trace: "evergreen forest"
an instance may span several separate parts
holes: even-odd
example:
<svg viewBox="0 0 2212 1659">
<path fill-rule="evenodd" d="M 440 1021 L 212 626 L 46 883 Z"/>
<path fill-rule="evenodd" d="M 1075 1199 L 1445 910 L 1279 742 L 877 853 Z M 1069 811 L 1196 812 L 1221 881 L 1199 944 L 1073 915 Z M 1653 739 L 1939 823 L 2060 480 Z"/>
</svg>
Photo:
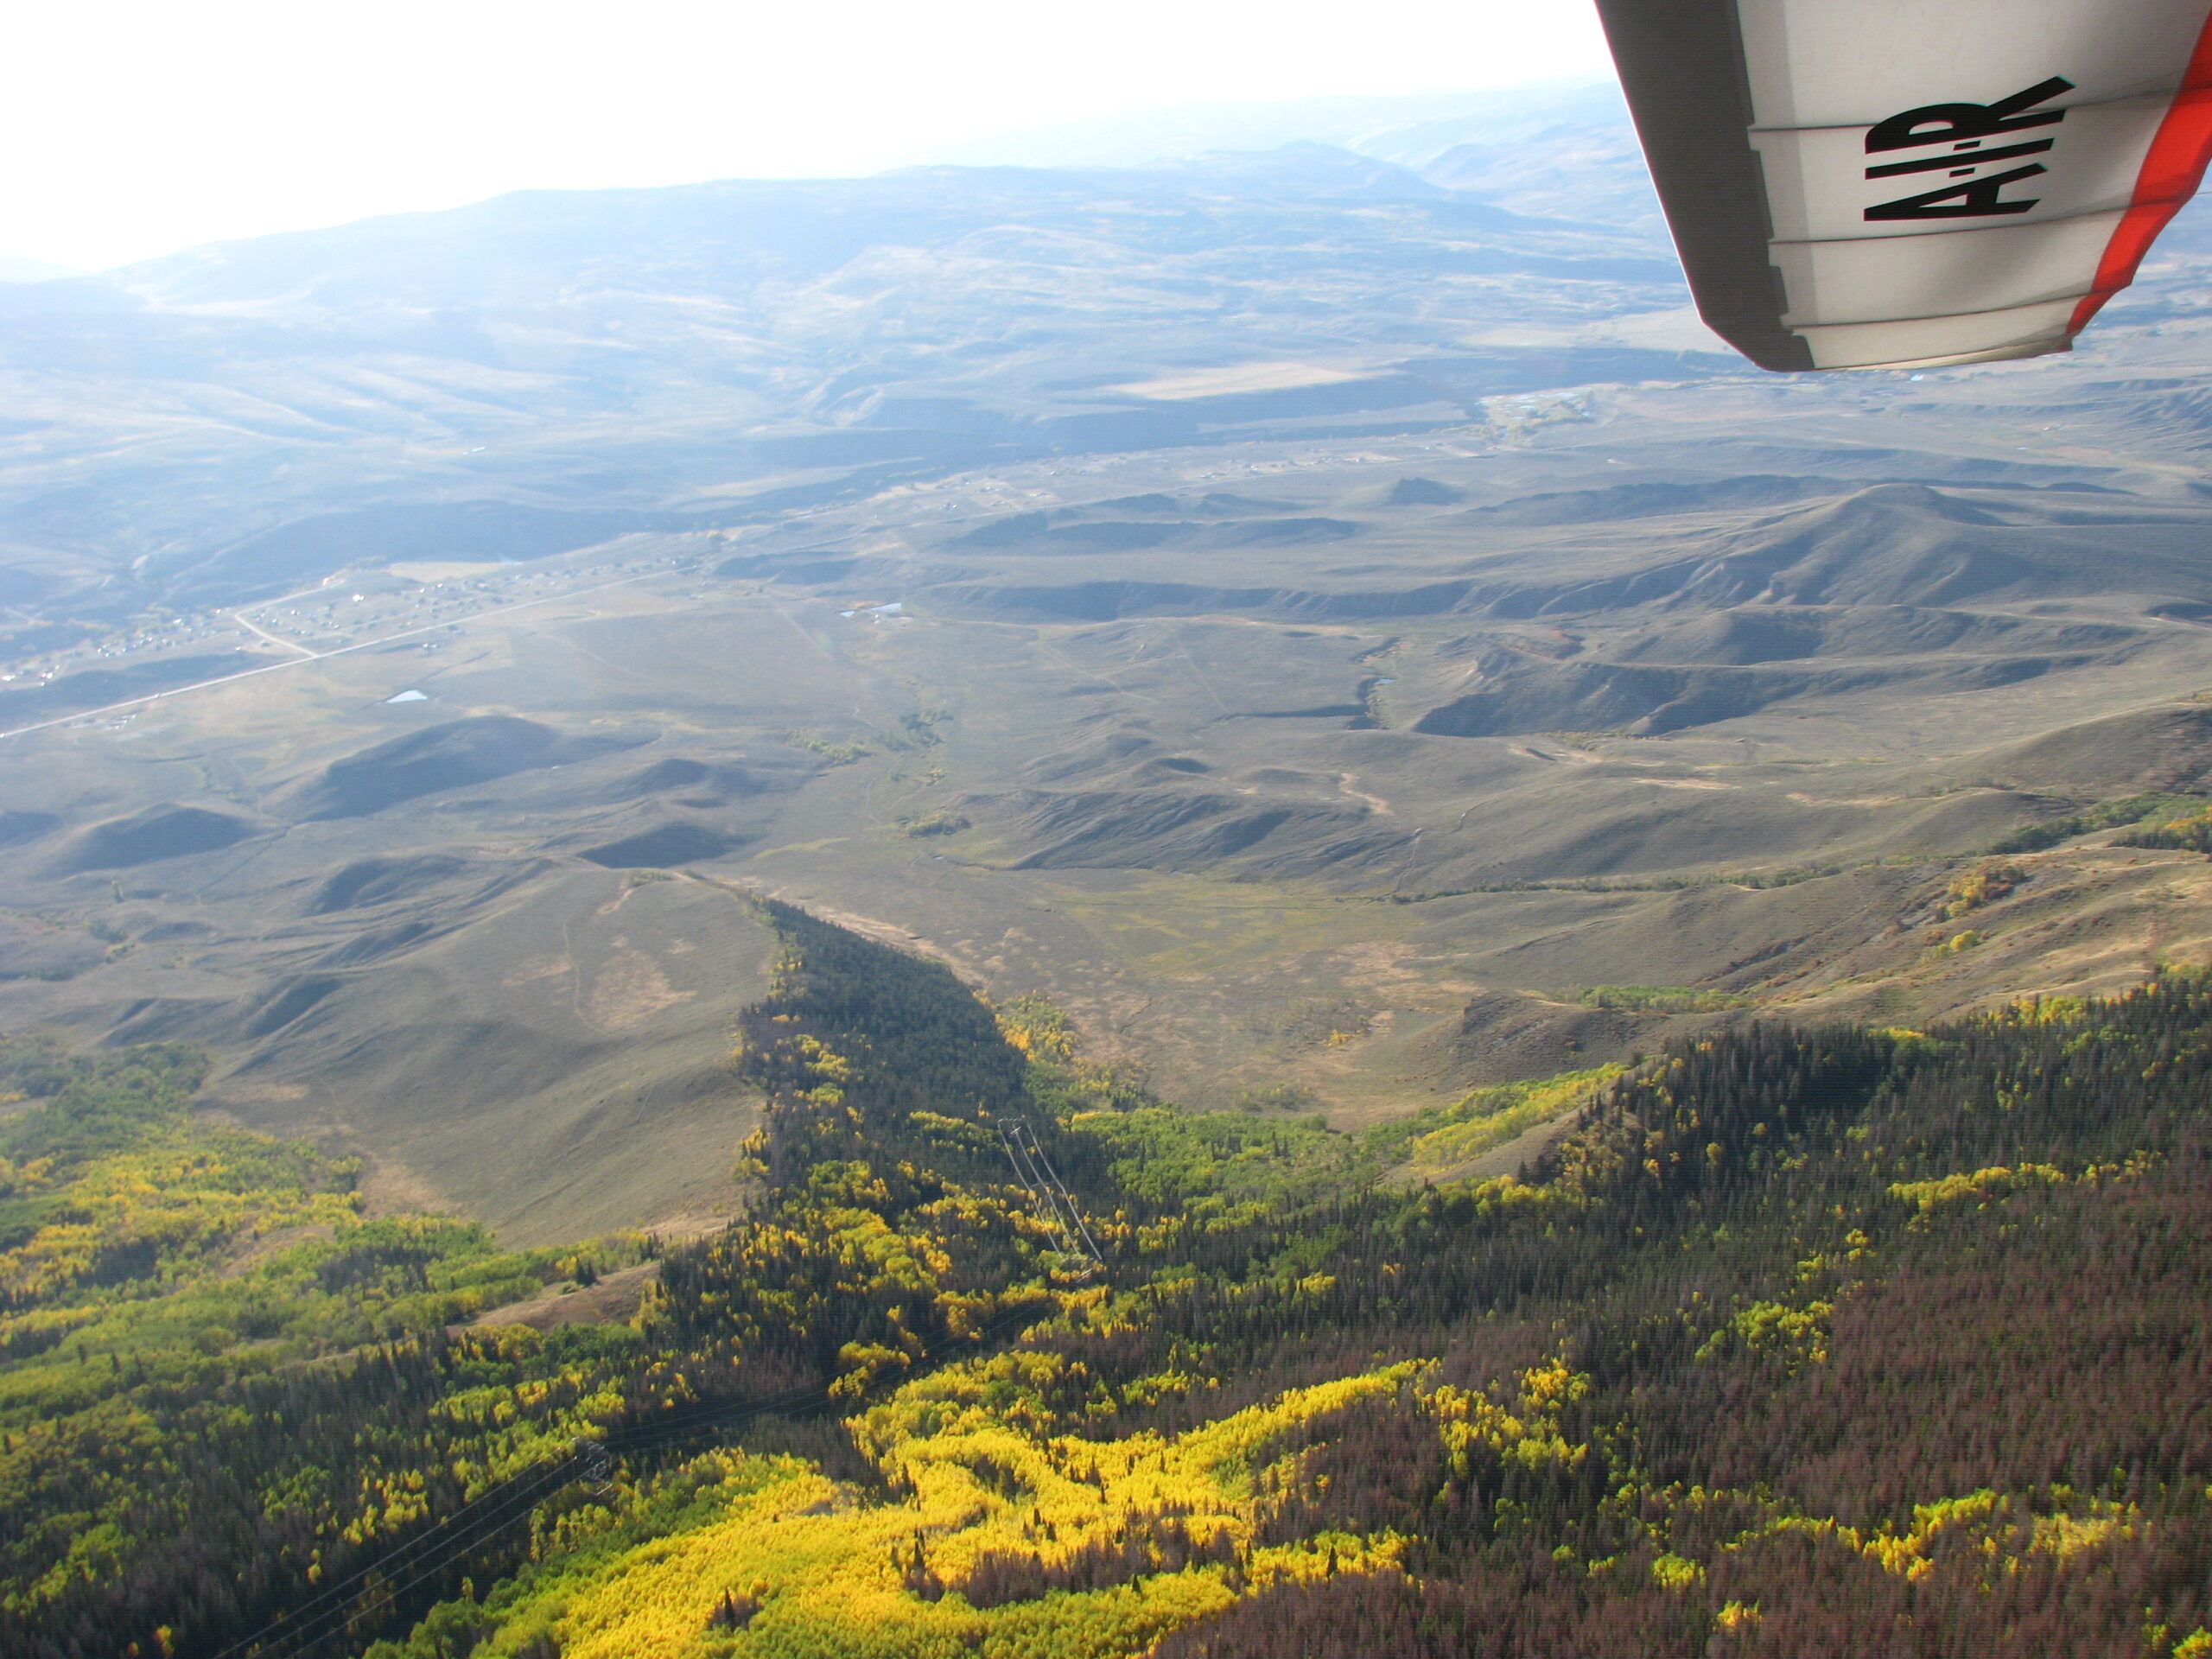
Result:
<svg viewBox="0 0 2212 1659">
<path fill-rule="evenodd" d="M 0 1052 L 0 1651 L 13 1659 L 1936 1659 L 2037 1652 L 2105 1659 L 2212 1655 L 2212 975 L 2175 968 L 2112 1000 L 2039 999 L 1925 1030 L 1745 1024 L 1618 1065 L 1488 1090 L 1364 1134 L 1338 1133 L 1287 1103 L 1184 1112 L 1086 1054 L 1068 1018 L 1035 996 L 990 1005 L 944 967 L 766 902 L 781 950 L 771 989 L 735 1032 L 732 1080 L 768 1103 L 740 1160 L 754 1201 L 726 1231 L 677 1248 L 640 1235 L 512 1253 L 473 1223 L 367 1213 L 355 1164 L 194 1114 L 205 1058 L 175 1045 L 77 1052 L 24 1038 Z M 470 1322 L 488 1309 L 651 1262 L 656 1282 L 632 1320 L 550 1329 Z M 1464 1173 L 1547 1122 L 1564 1128 L 1510 1174 Z M 1022 1180 L 1011 1141 L 1058 1180 Z"/>
</svg>

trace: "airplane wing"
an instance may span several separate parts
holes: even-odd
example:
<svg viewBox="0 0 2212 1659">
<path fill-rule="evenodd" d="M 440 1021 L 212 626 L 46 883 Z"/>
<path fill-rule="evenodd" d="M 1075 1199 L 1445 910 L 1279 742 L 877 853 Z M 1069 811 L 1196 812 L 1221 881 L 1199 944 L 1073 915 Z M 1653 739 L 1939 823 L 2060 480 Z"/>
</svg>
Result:
<svg viewBox="0 0 2212 1659">
<path fill-rule="evenodd" d="M 2206 0 L 1597 0 L 1630 105 L 1702 316 L 1759 366 L 1773 370 L 1935 366 L 2063 352 L 2107 299 L 2128 284 L 2155 237 L 2196 190 L 2212 152 L 2212 4 Z"/>
</svg>

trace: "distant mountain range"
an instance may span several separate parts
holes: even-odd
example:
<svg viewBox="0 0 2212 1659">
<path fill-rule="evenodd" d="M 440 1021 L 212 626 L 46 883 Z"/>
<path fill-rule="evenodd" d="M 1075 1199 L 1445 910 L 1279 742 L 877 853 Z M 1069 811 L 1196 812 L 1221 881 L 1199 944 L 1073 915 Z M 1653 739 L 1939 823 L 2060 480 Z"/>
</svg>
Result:
<svg viewBox="0 0 2212 1659">
<path fill-rule="evenodd" d="M 1298 143 L 1323 143 L 1402 166 L 1430 180 L 1521 213 L 1656 227 L 1659 212 L 1618 87 L 1606 79 L 1421 96 L 1332 98 L 1190 106 L 1014 134 L 926 152 L 916 159 L 931 164 L 1071 168 L 1129 167 L 1218 151 L 1268 149 Z"/>
<path fill-rule="evenodd" d="M 0 594 L 38 617 L 118 620 L 154 602 L 194 605 L 273 593 L 358 557 L 391 525 L 332 515 L 401 514 L 400 558 L 447 557 L 494 536 L 509 557 L 582 544 L 613 529 L 734 523 L 915 475 L 1046 454 L 1113 452 L 1298 433 L 1402 430 L 1465 417 L 1488 396 L 1599 383 L 1741 372 L 1740 363 L 1694 321 L 1615 88 L 1568 86 L 1478 94 L 1216 106 L 1017 137 L 959 154 L 992 165 L 925 165 L 857 181 L 733 181 L 640 190 L 522 193 L 461 208 L 207 246 L 103 273 L 0 283 Z M 1231 397 L 1175 390 L 1192 374 L 1257 363 L 1300 383 Z M 2166 245 L 2187 251 L 2201 233 L 2185 223 Z"/>
<path fill-rule="evenodd" d="M 0 428 L 0 531 L 23 600 L 113 618 L 157 599 L 188 603 L 277 590 L 307 572 L 280 552 L 288 529 L 342 511 L 461 507 L 450 542 L 476 536 L 489 503 L 540 516 L 582 511 L 743 518 L 752 496 L 1020 456 L 1180 444 L 1320 420 L 1336 429 L 1465 417 L 1471 398 L 1551 385 L 1732 368 L 1732 362 L 1585 338 L 1605 320 L 1678 308 L 1685 296 L 1669 248 L 1630 199 L 1644 186 L 1615 110 L 1588 90 L 1503 105 L 1488 144 L 1466 113 L 1364 127 L 1359 151 L 1308 140 L 1126 168 L 923 167 L 860 181 L 736 181 L 647 190 L 521 193 L 465 208 L 213 245 L 104 273 L 0 287 L 0 360 L 9 411 Z M 1132 391 L 1173 375 L 1254 361 L 1313 364 L 1333 390 L 1234 401 Z M 441 551 L 418 519 L 410 556 Z"/>
<path fill-rule="evenodd" d="M 25 283 L 43 282 L 79 274 L 73 268 L 32 258 L 0 256 L 0 283 Z"/>
</svg>

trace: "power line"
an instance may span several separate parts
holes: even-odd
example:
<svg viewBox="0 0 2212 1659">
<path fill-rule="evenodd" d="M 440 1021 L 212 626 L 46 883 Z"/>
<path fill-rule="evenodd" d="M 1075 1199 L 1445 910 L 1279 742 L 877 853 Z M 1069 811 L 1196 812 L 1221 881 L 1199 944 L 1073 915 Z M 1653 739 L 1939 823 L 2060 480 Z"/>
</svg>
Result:
<svg viewBox="0 0 2212 1659">
<path fill-rule="evenodd" d="M 272 1659 L 304 1653 L 353 1621 L 365 1619 L 395 1604 L 443 1572 L 453 1561 L 528 1518 L 541 1499 L 580 1474 L 603 1491 L 613 1465 L 606 1444 L 580 1438 L 566 1457 L 517 1475 L 462 1507 L 421 1536 L 320 1592 L 311 1601 L 219 1650 L 212 1659 Z M 792 1391 L 767 1400 L 734 1403 L 668 1423 L 607 1435 L 616 1453 L 657 1451 L 708 1432 L 718 1432 L 758 1417 L 796 1412 L 830 1402 L 829 1390 L 823 1388 Z M 976 1334 L 985 1340 L 1033 1316 L 1029 1310 L 1009 1310 L 986 1322 Z M 363 1602 L 347 1599 L 380 1576 L 385 1580 L 372 1599 Z M 397 1569 L 407 1573 L 404 1579 L 389 1576 Z"/>
<path fill-rule="evenodd" d="M 564 1473 L 573 1456 L 513 1478 L 478 1502 L 492 1502 L 456 1538 L 450 1530 L 462 1512 L 457 1512 L 412 1542 L 367 1565 L 305 1604 L 315 1611 L 302 1620 L 287 1614 L 218 1652 L 214 1659 L 250 1653 L 258 1659 L 288 1651 L 299 1652 L 331 1634 L 352 1619 L 367 1616 L 432 1576 L 467 1549 L 488 1540 L 531 1513 L 541 1495 L 561 1484 L 551 1478 Z M 420 1553 L 442 1543 L 450 1545 L 404 1585 L 389 1584 L 385 1595 L 365 1606 L 351 1601 L 352 1593 L 416 1554 L 415 1567 L 422 1567 Z M 518 1509 L 512 1507 L 518 1496 L 527 1499 Z"/>
<path fill-rule="evenodd" d="M 1028 1193 L 1041 1223 L 1048 1229 L 1065 1254 L 1085 1260 L 1095 1268 L 1102 1262 L 1102 1255 L 1072 1196 L 1060 1179 L 1038 1139 L 1033 1124 L 1026 1119 L 1014 1118 L 1000 1122 L 999 1135 L 1018 1179 Z"/>
</svg>

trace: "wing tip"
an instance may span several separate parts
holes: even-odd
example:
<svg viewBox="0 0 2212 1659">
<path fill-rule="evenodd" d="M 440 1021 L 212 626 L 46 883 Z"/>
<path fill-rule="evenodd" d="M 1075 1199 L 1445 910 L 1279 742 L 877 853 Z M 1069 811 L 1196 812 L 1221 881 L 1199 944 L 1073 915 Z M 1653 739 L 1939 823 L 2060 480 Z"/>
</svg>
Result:
<svg viewBox="0 0 2212 1659">
<path fill-rule="evenodd" d="M 2074 334 L 2069 334 L 2061 337 L 2009 344 L 1981 350 L 1909 359 L 1860 364 L 1839 364 L 1822 366 L 1830 369 L 1860 370 L 1918 370 L 1971 365 L 2070 353 L 2074 346 Z"/>
<path fill-rule="evenodd" d="M 1823 373 L 1842 372 L 1916 371 L 1977 365 L 2069 353 L 2073 350 L 2075 336 L 2073 333 L 2014 342 L 1971 351 L 1927 356 L 1850 362 L 1819 360 L 1806 341 L 1792 336 L 1789 349 L 1777 350 L 1770 335 L 1761 335 L 1751 346 L 1732 339 L 1730 343 L 1756 366 L 1773 373 Z"/>
</svg>

